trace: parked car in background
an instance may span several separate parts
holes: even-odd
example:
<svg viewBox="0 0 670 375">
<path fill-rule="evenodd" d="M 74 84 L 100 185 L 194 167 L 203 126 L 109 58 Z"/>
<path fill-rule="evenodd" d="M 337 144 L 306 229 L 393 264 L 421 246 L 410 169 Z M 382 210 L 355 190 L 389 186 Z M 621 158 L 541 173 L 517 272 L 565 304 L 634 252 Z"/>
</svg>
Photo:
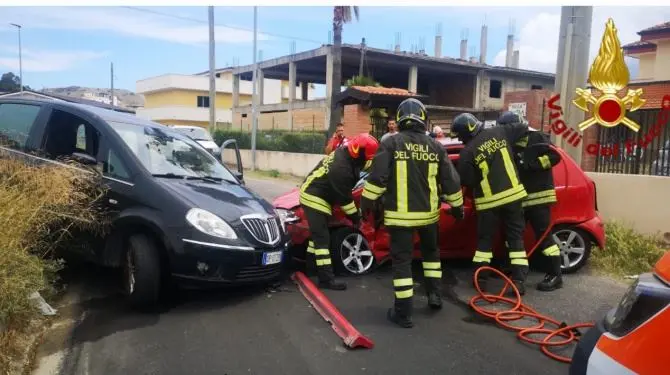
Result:
<svg viewBox="0 0 670 375">
<path fill-rule="evenodd" d="M 93 262 L 123 269 L 124 287 L 131 302 L 138 306 L 153 305 L 158 299 L 159 293 L 169 280 L 176 280 L 180 285 L 201 286 L 229 284 L 270 282 L 280 277 L 287 251 L 287 233 L 283 220 L 269 203 L 247 189 L 241 181 L 243 168 L 239 163 L 237 172 L 232 172 L 192 139 L 165 126 L 130 115 L 85 105 L 33 99 L 0 99 L 0 135 L 12 141 L 12 146 L 0 146 L 0 158 L 15 158 L 30 163 L 48 163 L 62 167 L 61 158 L 75 159 L 83 173 L 100 173 L 107 192 L 103 202 L 111 216 L 111 229 L 103 236 L 93 236 L 91 245 L 79 249 L 65 249 Z M 233 141 L 238 158 L 240 152 Z"/>
<path fill-rule="evenodd" d="M 663 148 L 660 149 L 658 153 L 658 157 L 652 164 L 652 174 L 659 176 L 666 176 L 670 177 L 670 139 L 666 141 L 666 142 Z"/>
<path fill-rule="evenodd" d="M 562 149 L 555 148 L 563 159 L 553 169 L 558 201 L 552 209 L 552 230 L 551 235 L 560 248 L 563 271 L 567 273 L 574 272 L 581 268 L 588 260 L 593 244 L 603 248 L 605 243 L 604 226 L 597 209 L 596 192 L 596 185 Z M 369 221 L 363 221 L 360 231 L 352 230 L 349 221 L 339 207 L 334 213 L 329 224 L 331 231 L 331 251 L 333 264 L 340 272 L 354 274 L 363 274 L 373 269 L 375 265 L 388 259 L 390 254 L 390 237 L 384 225 L 377 229 Z M 464 193 L 464 203 L 465 217 L 463 221 L 457 221 L 447 213 L 450 208 L 446 203 L 442 204 L 439 224 L 440 230 L 439 245 L 442 258 L 471 258 L 475 252 L 476 242 L 476 222 L 472 194 L 466 189 Z M 294 223 L 287 225 L 292 245 L 291 249 L 293 256 L 303 257 L 309 235 L 309 231 L 304 213 L 299 203 L 299 190 L 294 190 L 275 199 L 274 206 L 285 219 Z M 446 138 L 440 141 L 453 163 L 457 165 L 460 151 L 464 146 L 459 142 Z M 503 233 L 498 233 L 494 250 L 498 258 L 505 259 Z M 367 174 L 363 173 L 353 190 L 354 200 L 359 203 Z M 536 245 L 532 230 L 528 226 L 525 235 L 526 250 L 530 251 Z M 418 236 L 415 236 L 415 256 L 419 258 L 418 245 Z"/>
<path fill-rule="evenodd" d="M 569 375 L 624 375 L 633 374 L 648 375 L 665 374 L 669 373 L 667 360 L 668 344 L 668 332 L 670 332 L 670 250 L 656 264 L 652 272 L 639 275 L 638 279 L 630 286 L 616 308 L 611 310 L 581 337 L 573 354 Z"/>
<path fill-rule="evenodd" d="M 197 126 L 176 125 L 172 125 L 171 128 L 178 132 L 188 136 L 193 139 L 199 144 L 206 149 L 215 156 L 217 160 L 221 160 L 221 148 L 215 142 L 212 136 L 207 129 Z"/>
</svg>

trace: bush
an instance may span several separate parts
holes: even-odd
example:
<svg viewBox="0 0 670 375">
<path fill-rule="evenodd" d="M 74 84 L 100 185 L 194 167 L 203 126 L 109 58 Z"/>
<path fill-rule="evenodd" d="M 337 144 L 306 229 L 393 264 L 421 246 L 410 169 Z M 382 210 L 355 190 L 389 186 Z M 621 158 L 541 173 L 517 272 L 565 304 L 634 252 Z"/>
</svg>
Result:
<svg viewBox="0 0 670 375">
<path fill-rule="evenodd" d="M 592 261 L 594 266 L 603 271 L 609 274 L 619 276 L 634 275 L 649 272 L 665 251 L 661 246 L 662 242 L 662 238 L 658 235 L 645 235 L 637 232 L 629 226 L 619 221 L 610 221 L 605 224 L 605 229 L 607 242 L 606 249 L 600 250 L 594 252 Z"/>
<path fill-rule="evenodd" d="M 52 254 L 56 248 L 70 243 L 75 238 L 70 234 L 78 230 L 102 230 L 105 222 L 101 211 L 97 210 L 97 202 L 103 195 L 95 175 L 84 174 L 77 170 L 53 165 L 31 166 L 19 160 L 0 158 L 0 325 L 10 330 L 4 335 L 0 335 L 0 347 L 9 347 L 8 342 L 1 342 L 17 336 L 11 332 L 21 330 L 36 311 L 28 299 L 29 294 L 37 291 L 48 296 L 53 290 L 56 273 L 62 266 L 62 261 L 53 259 Z M 0 369 L 9 362 L 9 357 L 0 351 Z"/>
<path fill-rule="evenodd" d="M 281 130 L 271 130 L 267 131 L 258 131 L 256 139 L 256 150 L 278 151 L 300 153 L 304 153 L 323 154 L 326 141 L 326 132 L 296 132 Z M 226 140 L 231 139 L 235 139 L 240 149 L 251 149 L 251 134 L 247 132 L 235 130 L 216 130 L 213 135 L 216 143 L 220 145 Z"/>
</svg>

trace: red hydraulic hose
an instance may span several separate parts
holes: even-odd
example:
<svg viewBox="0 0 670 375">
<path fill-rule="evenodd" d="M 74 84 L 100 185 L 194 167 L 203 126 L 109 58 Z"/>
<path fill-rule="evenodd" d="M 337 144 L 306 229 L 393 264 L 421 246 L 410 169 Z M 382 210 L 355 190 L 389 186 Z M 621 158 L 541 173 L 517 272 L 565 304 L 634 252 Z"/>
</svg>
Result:
<svg viewBox="0 0 670 375">
<path fill-rule="evenodd" d="M 500 326 L 517 332 L 517 337 L 522 341 L 538 345 L 543 353 L 553 359 L 566 363 L 571 363 L 571 358 L 558 355 L 550 351 L 549 347 L 565 346 L 579 340 L 579 328 L 593 327 L 594 323 L 582 323 L 564 326 L 556 320 L 541 314 L 523 303 L 519 291 L 511 280 L 503 272 L 488 266 L 484 266 L 477 269 L 474 275 L 474 285 L 479 294 L 474 296 L 470 301 L 471 308 L 479 314 L 495 320 Z M 483 292 L 478 283 L 478 274 L 484 270 L 492 272 L 500 276 L 506 282 L 499 294 L 488 294 Z M 508 323 L 525 318 L 530 317 L 537 320 L 538 324 L 532 327 L 518 327 Z M 478 301 L 486 301 L 490 306 L 500 302 L 512 306 L 507 310 L 491 310 L 482 306 Z M 510 286 L 512 288 L 515 298 L 503 297 Z M 546 334 L 542 340 L 526 337 L 533 334 Z M 557 327 L 556 329 L 545 328 L 547 323 Z M 558 336 L 564 339 L 558 341 L 551 340 Z"/>
</svg>

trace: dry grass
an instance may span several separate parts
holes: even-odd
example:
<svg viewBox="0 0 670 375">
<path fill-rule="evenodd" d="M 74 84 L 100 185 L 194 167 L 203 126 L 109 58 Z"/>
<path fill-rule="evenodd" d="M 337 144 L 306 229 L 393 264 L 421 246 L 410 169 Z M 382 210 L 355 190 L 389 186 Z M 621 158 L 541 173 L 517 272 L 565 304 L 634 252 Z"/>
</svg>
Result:
<svg viewBox="0 0 670 375">
<path fill-rule="evenodd" d="M 27 297 L 36 290 L 48 297 L 54 292 L 53 283 L 56 279 L 56 273 L 62 266 L 62 262 L 52 258 L 53 251 L 62 246 L 66 246 L 75 238 L 72 234 L 80 230 L 93 231 L 106 229 L 105 221 L 97 203 L 103 195 L 97 175 L 84 173 L 76 169 L 53 165 L 30 166 L 21 161 L 2 157 L 0 161 L 0 324 L 8 330 L 0 336 L 0 374 L 4 374 L 18 353 L 12 348 L 37 312 Z"/>
<path fill-rule="evenodd" d="M 662 246 L 663 240 L 660 235 L 646 235 L 638 233 L 628 225 L 619 221 L 610 221 L 605 224 L 605 228 L 607 244 L 605 250 L 595 249 L 591 262 L 595 268 L 602 272 L 613 276 L 620 277 L 650 272 L 653 266 L 664 253 L 666 251 Z"/>
</svg>

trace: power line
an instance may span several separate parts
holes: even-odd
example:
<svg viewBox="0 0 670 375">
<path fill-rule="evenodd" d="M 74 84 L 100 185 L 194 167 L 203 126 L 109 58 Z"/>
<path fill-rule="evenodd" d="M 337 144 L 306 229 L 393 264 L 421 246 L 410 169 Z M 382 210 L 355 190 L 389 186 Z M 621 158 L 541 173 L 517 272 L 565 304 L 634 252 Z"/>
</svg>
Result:
<svg viewBox="0 0 670 375">
<path fill-rule="evenodd" d="M 120 7 L 141 12 L 163 16 L 182 20 L 197 23 L 208 24 L 208 21 L 198 19 L 194 18 L 176 15 L 152 10 L 130 6 L 122 6 Z M 263 32 L 263 34 L 280 38 L 294 40 L 298 40 L 322 45 L 324 42 L 305 38 L 267 32 Z M 224 24 L 219 24 L 215 23 L 215 26 L 224 27 L 231 29 L 249 32 L 253 32 L 253 30 L 241 27 Z"/>
</svg>

